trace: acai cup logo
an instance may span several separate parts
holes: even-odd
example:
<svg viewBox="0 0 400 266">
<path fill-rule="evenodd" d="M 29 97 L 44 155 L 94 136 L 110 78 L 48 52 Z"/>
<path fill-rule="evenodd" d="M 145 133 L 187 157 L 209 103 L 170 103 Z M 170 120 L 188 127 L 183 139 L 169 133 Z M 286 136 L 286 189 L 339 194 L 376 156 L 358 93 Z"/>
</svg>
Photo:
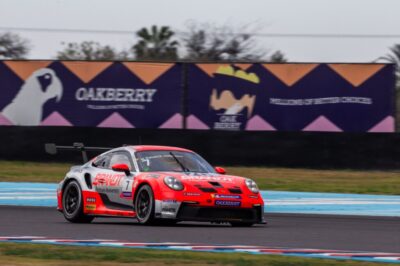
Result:
<svg viewBox="0 0 400 266">
<path fill-rule="evenodd" d="M 210 108 L 218 113 L 218 121 L 214 123 L 214 129 L 238 130 L 243 128 L 245 121 L 252 116 L 256 99 L 256 94 L 260 81 L 259 77 L 254 73 L 248 72 L 233 65 L 228 65 L 226 66 L 220 66 L 214 74 L 214 86 L 210 98 Z"/>
</svg>

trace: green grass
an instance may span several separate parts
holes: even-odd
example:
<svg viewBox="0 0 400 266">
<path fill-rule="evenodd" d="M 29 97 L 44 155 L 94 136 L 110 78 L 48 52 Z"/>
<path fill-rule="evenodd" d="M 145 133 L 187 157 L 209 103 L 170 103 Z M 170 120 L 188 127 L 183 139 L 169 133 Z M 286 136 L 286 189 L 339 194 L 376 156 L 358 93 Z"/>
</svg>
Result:
<svg viewBox="0 0 400 266">
<path fill-rule="evenodd" d="M 377 194 L 400 195 L 400 172 L 391 171 L 353 170 L 325 170 L 303 169 L 281 168 L 232 167 L 227 167 L 228 173 L 253 178 L 257 183 L 261 189 L 275 190 L 294 191 L 325 192 L 350 193 L 371 194 Z"/>
<path fill-rule="evenodd" d="M 69 169 L 71 165 L 70 164 L 56 163 L 41 163 L 35 162 L 13 161 L 0 161 L 0 182 L 10 181 L 11 182 L 22 182 L 26 181 L 33 182 L 58 182 L 62 180 L 66 173 Z"/>
<path fill-rule="evenodd" d="M 397 195 L 400 194 L 400 172 L 393 171 L 349 170 L 323 170 L 263 167 L 238 167 L 226 166 L 228 174 L 243 176 L 253 178 L 258 184 L 261 189 L 274 190 L 324 192 L 379 194 Z M 53 163 L 23 162 L 19 161 L 0 161 L 0 182 L 8 181 L 15 182 L 21 182 L 25 181 L 34 182 L 59 182 L 70 168 L 71 164 Z"/>
<path fill-rule="evenodd" d="M 144 249 L 112 248 L 86 247 L 77 247 L 39 244 L 24 244 L 0 243 L 0 265 L 72 265 L 76 266 L 83 265 L 186 265 L 221 265 L 244 266 L 260 265 L 271 266 L 316 266 L 320 265 L 333 266 L 382 266 L 382 263 L 372 263 L 352 261 L 341 261 L 326 259 L 313 259 L 275 255 L 257 255 L 234 253 L 227 254 L 221 253 L 196 252 L 182 251 L 168 251 Z"/>
</svg>

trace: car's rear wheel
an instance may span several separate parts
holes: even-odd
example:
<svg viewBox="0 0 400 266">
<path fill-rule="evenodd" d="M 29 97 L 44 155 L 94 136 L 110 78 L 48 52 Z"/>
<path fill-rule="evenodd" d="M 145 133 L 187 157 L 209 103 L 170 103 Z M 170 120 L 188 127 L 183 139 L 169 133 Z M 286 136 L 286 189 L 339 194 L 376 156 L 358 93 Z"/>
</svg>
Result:
<svg viewBox="0 0 400 266">
<path fill-rule="evenodd" d="M 254 223 L 248 222 L 230 222 L 231 226 L 234 227 L 249 227 L 253 226 Z"/>
<path fill-rule="evenodd" d="M 75 223 L 90 223 L 95 217 L 85 215 L 83 212 L 83 207 L 82 192 L 80 186 L 77 181 L 73 180 L 67 184 L 63 192 L 63 196 L 62 200 L 64 217 L 69 221 Z"/>
<path fill-rule="evenodd" d="M 144 186 L 140 187 L 137 193 L 135 200 L 135 207 L 136 215 L 137 219 L 140 224 L 150 224 L 154 222 L 155 220 L 154 215 L 155 203 L 153 191 L 149 185 L 142 185 Z"/>
</svg>

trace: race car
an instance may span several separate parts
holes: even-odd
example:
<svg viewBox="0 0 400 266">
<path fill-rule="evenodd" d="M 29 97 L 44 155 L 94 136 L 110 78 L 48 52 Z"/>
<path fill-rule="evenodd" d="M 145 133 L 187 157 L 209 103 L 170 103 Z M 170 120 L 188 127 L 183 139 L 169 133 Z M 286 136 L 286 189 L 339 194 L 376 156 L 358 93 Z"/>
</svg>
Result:
<svg viewBox="0 0 400 266">
<path fill-rule="evenodd" d="M 257 223 L 265 223 L 263 216 L 264 203 L 256 183 L 252 179 L 228 175 L 222 167 L 213 167 L 199 155 L 192 151 L 184 148 L 161 146 L 125 146 L 112 149 L 104 148 L 86 147 L 82 144 L 77 143 L 72 146 L 57 146 L 53 144 L 46 144 L 46 152 L 53 154 L 62 149 L 71 150 L 76 149 L 82 151 L 85 162 L 87 157 L 86 151 L 108 150 L 79 166 L 73 166 L 60 183 L 57 190 L 58 210 L 63 213 L 66 220 L 75 223 L 89 223 L 96 217 L 135 217 L 140 224 L 167 223 L 173 223 L 181 221 L 201 221 L 206 222 L 229 223 L 233 226 L 251 226 Z"/>
</svg>

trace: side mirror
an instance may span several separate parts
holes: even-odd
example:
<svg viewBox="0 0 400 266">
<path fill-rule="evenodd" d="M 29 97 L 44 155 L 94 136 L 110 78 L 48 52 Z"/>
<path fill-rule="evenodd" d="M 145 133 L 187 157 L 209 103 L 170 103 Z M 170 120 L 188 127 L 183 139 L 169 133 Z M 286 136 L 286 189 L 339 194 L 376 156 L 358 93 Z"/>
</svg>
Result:
<svg viewBox="0 0 400 266">
<path fill-rule="evenodd" d="M 129 165 L 123 164 L 115 164 L 112 166 L 112 170 L 116 171 L 117 172 L 123 172 L 127 175 L 131 174 L 130 173 L 130 170 L 128 166 Z"/>
<path fill-rule="evenodd" d="M 226 174 L 226 170 L 224 168 L 220 167 L 215 167 L 215 171 L 220 174 Z"/>
</svg>

